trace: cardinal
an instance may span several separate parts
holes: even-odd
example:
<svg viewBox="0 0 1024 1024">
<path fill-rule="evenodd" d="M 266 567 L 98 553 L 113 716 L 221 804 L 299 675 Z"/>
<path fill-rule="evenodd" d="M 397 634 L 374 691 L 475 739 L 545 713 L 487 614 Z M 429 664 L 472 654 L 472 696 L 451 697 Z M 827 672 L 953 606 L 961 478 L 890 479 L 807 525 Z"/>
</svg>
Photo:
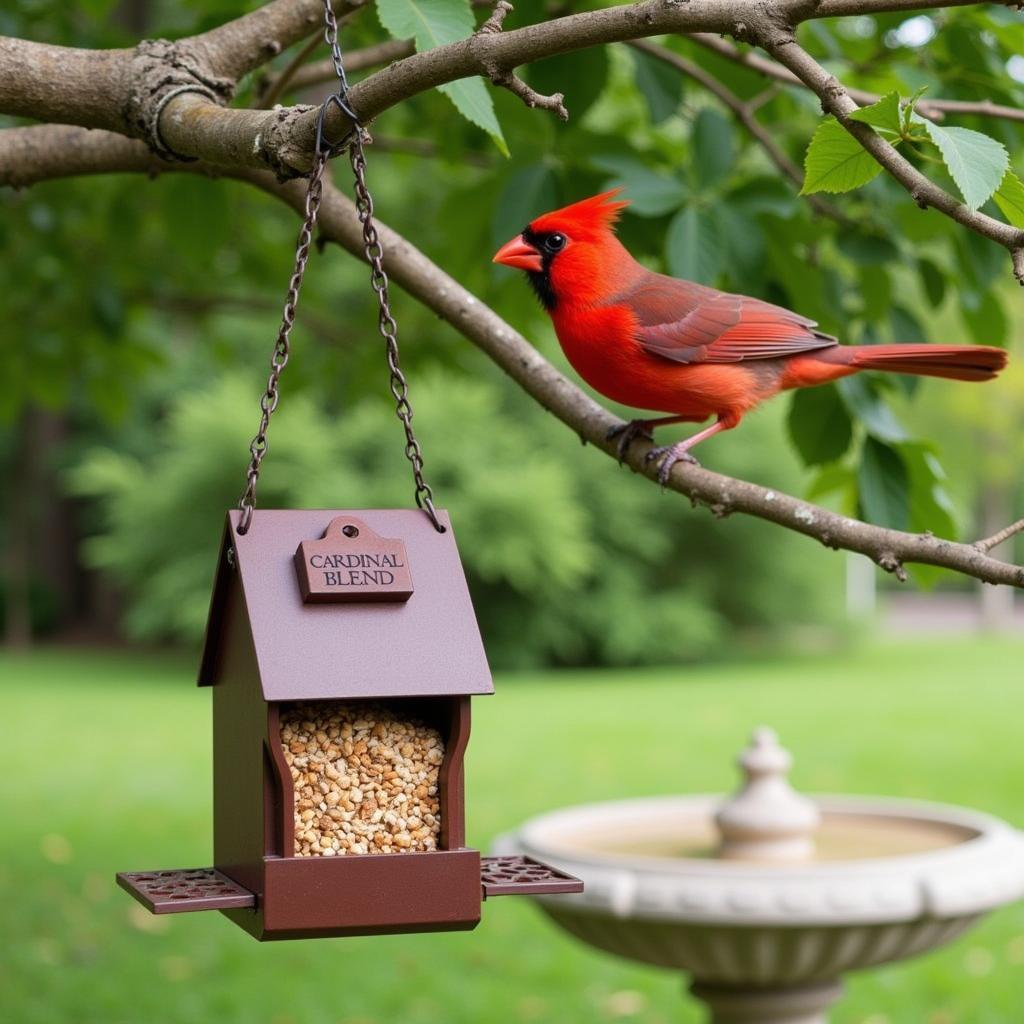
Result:
<svg viewBox="0 0 1024 1024">
<path fill-rule="evenodd" d="M 660 461 L 658 477 L 663 484 L 678 461 L 695 462 L 690 449 L 715 434 L 736 427 L 750 410 L 782 391 L 817 386 L 866 370 L 974 381 L 992 380 L 1008 360 L 1003 349 L 971 345 L 905 344 L 850 346 L 819 330 L 814 320 L 759 299 L 730 293 L 650 271 L 635 260 L 617 238 L 613 226 L 627 204 L 614 189 L 538 217 L 498 251 L 493 262 L 522 269 L 552 321 L 564 354 L 581 377 L 601 394 L 626 406 L 668 414 L 657 418 L 635 419 L 608 434 L 619 437 L 619 460 L 639 435 L 652 440 L 654 427 L 684 422 L 701 423 L 713 416 L 715 421 L 679 443 L 652 448 L 645 458 Z"/>
</svg>

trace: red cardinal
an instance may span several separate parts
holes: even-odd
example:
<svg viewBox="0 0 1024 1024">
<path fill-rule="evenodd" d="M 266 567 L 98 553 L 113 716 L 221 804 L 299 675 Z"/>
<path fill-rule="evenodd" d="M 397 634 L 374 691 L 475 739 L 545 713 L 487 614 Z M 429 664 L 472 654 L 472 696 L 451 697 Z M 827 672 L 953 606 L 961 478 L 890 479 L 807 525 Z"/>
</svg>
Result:
<svg viewBox="0 0 1024 1024">
<path fill-rule="evenodd" d="M 921 344 L 846 346 L 819 330 L 812 320 L 770 303 L 652 272 L 636 262 L 615 236 L 613 225 L 627 202 L 615 200 L 618 188 L 539 217 L 494 255 L 494 262 L 522 269 L 553 320 L 559 341 L 571 365 L 596 390 L 620 404 L 670 413 L 662 418 L 634 420 L 609 436 L 620 435 L 619 458 L 637 435 L 651 436 L 652 427 L 679 422 L 702 422 L 714 414 L 716 422 L 677 444 L 651 449 L 647 460 L 661 459 L 658 478 L 664 483 L 677 460 L 694 461 L 688 450 L 713 434 L 736 427 L 746 413 L 782 390 L 820 385 L 867 369 L 972 381 L 990 380 L 1006 365 L 1006 352 L 992 347 Z"/>
</svg>

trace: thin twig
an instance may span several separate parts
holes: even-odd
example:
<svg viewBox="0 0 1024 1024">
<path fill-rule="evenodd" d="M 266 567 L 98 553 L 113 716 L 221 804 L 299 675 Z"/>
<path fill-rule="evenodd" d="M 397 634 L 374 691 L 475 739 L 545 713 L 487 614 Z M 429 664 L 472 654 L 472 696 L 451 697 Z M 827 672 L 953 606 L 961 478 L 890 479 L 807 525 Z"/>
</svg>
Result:
<svg viewBox="0 0 1024 1024">
<path fill-rule="evenodd" d="M 290 62 L 278 75 L 264 79 L 261 84 L 264 88 L 259 93 L 257 99 L 253 106 L 258 108 L 269 109 L 273 107 L 284 93 L 307 58 L 323 44 L 318 35 L 313 35 L 293 58 Z M 331 68 L 333 74 L 333 62 Z"/>
<path fill-rule="evenodd" d="M 411 55 L 416 50 L 412 40 L 388 40 L 365 47 L 345 53 L 345 67 L 348 73 L 353 73 L 388 64 Z M 313 86 L 337 80 L 333 60 L 328 58 L 303 64 L 292 72 L 288 81 L 278 86 L 279 78 L 271 77 L 267 81 L 276 87 L 276 99 L 284 94 L 285 90 L 294 93 Z M 265 101 L 260 105 L 268 107 L 273 105 Z"/>
<path fill-rule="evenodd" d="M 688 34 L 687 38 L 691 39 L 711 51 L 733 62 L 787 85 L 806 88 L 803 82 L 794 74 L 776 62 L 765 58 L 752 51 L 743 50 L 717 35 L 697 32 Z M 950 113 L 998 118 L 1024 123 L 1024 109 L 995 104 L 989 100 L 971 101 L 925 98 L 917 103 L 916 110 L 923 116 L 935 121 L 942 121 Z M 879 94 L 847 86 L 848 95 L 860 106 L 871 105 L 881 98 Z"/>
<path fill-rule="evenodd" d="M 984 552 L 987 552 L 1019 533 L 1024 532 L 1024 517 L 1016 522 L 1007 526 L 990 537 L 976 542 L 973 546 Z"/>
<path fill-rule="evenodd" d="M 564 94 L 543 95 L 535 90 L 515 74 L 511 68 L 503 66 L 494 60 L 485 58 L 481 64 L 494 86 L 505 88 L 521 99 L 528 107 L 546 109 L 555 112 L 561 120 L 568 121 L 569 115 L 564 103 Z M 506 0 L 497 0 L 492 13 L 481 25 L 474 34 L 474 38 L 483 38 L 501 33 L 505 19 L 514 9 L 512 4 Z"/>
<path fill-rule="evenodd" d="M 791 30 L 783 28 L 766 18 L 765 23 L 750 30 L 763 48 L 801 80 L 821 101 L 823 111 L 833 115 L 842 126 L 910 195 L 921 209 L 931 207 L 970 230 L 1003 246 L 1011 254 L 1014 274 L 1020 284 L 1024 286 L 1024 259 L 1016 254 L 1024 248 L 1024 231 L 971 208 L 926 177 L 893 146 L 865 123 L 852 120 L 849 115 L 859 109 L 842 83 L 819 64 L 796 40 Z"/>
</svg>

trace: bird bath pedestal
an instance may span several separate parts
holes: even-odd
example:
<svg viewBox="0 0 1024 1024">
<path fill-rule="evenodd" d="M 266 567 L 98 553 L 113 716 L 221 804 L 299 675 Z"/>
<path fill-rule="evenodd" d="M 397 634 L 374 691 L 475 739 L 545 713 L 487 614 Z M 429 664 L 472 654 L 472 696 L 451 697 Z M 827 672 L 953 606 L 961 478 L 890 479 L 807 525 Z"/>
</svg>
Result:
<svg viewBox="0 0 1024 1024">
<path fill-rule="evenodd" d="M 585 943 L 628 958 L 689 973 L 692 994 L 709 1006 L 712 1024 L 825 1024 L 829 1007 L 841 996 L 844 972 L 907 958 L 940 946 L 964 932 L 986 912 L 1024 896 L 1024 836 L 998 818 L 956 807 L 881 798 L 800 797 L 785 778 L 791 761 L 771 730 L 761 729 L 739 760 L 746 779 L 739 793 L 726 802 L 715 796 L 664 797 L 573 807 L 536 818 L 499 842 L 499 852 L 524 854 L 552 864 L 584 880 L 584 894 L 538 901 L 555 922 Z"/>
</svg>

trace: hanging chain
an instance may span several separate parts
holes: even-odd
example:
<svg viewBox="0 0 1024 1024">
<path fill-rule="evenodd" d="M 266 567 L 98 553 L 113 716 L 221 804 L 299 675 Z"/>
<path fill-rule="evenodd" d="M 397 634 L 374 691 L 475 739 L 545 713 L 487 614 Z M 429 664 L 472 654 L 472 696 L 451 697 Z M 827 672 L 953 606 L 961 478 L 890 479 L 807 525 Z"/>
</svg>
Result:
<svg viewBox="0 0 1024 1024">
<path fill-rule="evenodd" d="M 260 400 L 261 416 L 258 430 L 250 445 L 251 458 L 247 472 L 246 487 L 239 502 L 241 514 L 237 532 L 243 536 L 250 527 L 256 501 L 256 492 L 261 465 L 268 449 L 267 434 L 271 418 L 279 403 L 279 381 L 290 355 L 290 338 L 323 192 L 323 176 L 328 160 L 348 146 L 355 180 L 356 207 L 363 230 L 364 253 L 371 268 L 371 284 L 377 296 L 379 308 L 378 327 L 385 344 L 391 391 L 396 403 L 396 414 L 403 426 L 406 440 L 405 454 L 413 469 L 416 505 L 425 512 L 438 532 L 446 532 L 433 503 L 432 490 L 424 479 L 422 452 L 412 427 L 413 411 L 408 398 L 408 385 L 400 366 L 396 322 L 390 308 L 389 281 L 383 267 L 383 249 L 373 218 L 373 201 L 365 180 L 364 131 L 346 100 L 348 85 L 338 38 L 338 28 L 331 0 L 324 0 L 325 40 L 330 48 L 340 90 L 324 103 L 318 116 L 314 160 L 304 204 L 304 219 L 297 241 L 294 266 L 283 311 L 282 320 L 271 358 L 271 369 L 266 389 Z M 330 143 L 324 136 L 325 116 L 333 104 L 348 116 L 354 127 L 339 143 Z"/>
<path fill-rule="evenodd" d="M 356 140 L 349 150 L 355 179 L 356 206 L 363 226 L 364 253 L 371 268 L 371 284 L 378 297 L 379 308 L 378 329 L 385 342 L 387 361 L 390 373 L 390 389 L 396 403 L 396 414 L 403 425 L 406 440 L 405 454 L 411 465 L 415 484 L 415 499 L 418 506 L 425 511 L 438 531 L 444 533 L 445 527 L 440 522 L 433 503 L 432 489 L 424 478 L 422 452 L 412 426 L 413 411 L 408 398 L 408 385 L 400 366 L 396 322 L 390 309 L 388 277 L 383 268 L 383 250 L 373 219 L 373 202 L 365 181 L 366 165 L 362 142 L 357 132 Z"/>
</svg>

